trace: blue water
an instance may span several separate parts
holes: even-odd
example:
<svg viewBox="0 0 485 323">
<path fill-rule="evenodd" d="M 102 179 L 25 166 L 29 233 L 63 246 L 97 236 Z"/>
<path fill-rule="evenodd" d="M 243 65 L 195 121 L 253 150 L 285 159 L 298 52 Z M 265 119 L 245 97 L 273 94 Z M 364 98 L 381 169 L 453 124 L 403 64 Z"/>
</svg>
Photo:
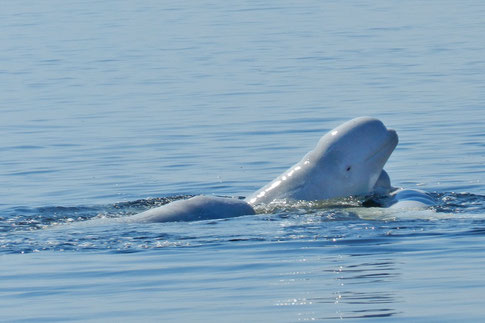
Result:
<svg viewBox="0 0 485 323">
<path fill-rule="evenodd" d="M 316 320 L 478 321 L 482 319 L 485 272 L 485 3 L 481 1 L 281 1 L 274 3 L 251 1 L 232 3 L 214 0 L 193 2 L 41 1 L 4 2 L 0 14 L 0 322 L 173 321 L 290 322 Z M 394 186 L 425 189 L 439 202 L 433 210 L 391 213 L 361 206 L 354 200 L 321 208 L 282 209 L 254 216 L 188 223 L 122 224 L 106 220 L 126 216 L 196 193 L 246 197 L 299 160 L 325 132 L 347 120 L 362 115 L 377 117 L 400 134 L 400 143 L 386 165 Z"/>
</svg>

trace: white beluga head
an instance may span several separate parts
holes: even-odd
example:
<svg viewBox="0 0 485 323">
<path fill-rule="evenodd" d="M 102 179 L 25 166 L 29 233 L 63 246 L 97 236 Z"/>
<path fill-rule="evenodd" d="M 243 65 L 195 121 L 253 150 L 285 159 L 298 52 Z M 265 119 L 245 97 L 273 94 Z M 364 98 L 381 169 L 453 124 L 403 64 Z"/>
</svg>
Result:
<svg viewBox="0 0 485 323">
<path fill-rule="evenodd" d="M 321 200 L 342 197 L 368 194 L 372 192 L 376 183 L 381 175 L 384 166 L 399 141 L 395 130 L 387 129 L 381 121 L 368 117 L 360 117 L 347 122 L 330 131 L 322 137 L 315 148 L 304 156 L 302 160 L 268 184 L 248 197 L 246 201 L 252 205 L 265 204 L 277 200 Z"/>
</svg>

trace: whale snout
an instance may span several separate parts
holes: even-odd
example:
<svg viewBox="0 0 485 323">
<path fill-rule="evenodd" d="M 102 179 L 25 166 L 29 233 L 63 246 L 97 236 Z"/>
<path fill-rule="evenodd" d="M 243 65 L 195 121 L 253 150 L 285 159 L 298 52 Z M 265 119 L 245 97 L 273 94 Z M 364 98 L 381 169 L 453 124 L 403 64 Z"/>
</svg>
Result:
<svg viewBox="0 0 485 323">
<path fill-rule="evenodd" d="M 390 137 L 390 142 L 394 143 L 394 147 L 397 146 L 398 142 L 399 142 L 399 138 L 396 131 L 393 129 L 388 129 L 389 139 Z"/>
<path fill-rule="evenodd" d="M 388 134 L 389 132 L 390 136 L 394 137 L 396 140 L 396 141 L 398 140 L 398 136 L 396 130 L 392 129 L 388 129 Z"/>
<path fill-rule="evenodd" d="M 398 143 L 398 136 L 396 131 L 392 129 L 387 129 L 387 134 L 379 139 L 376 143 L 378 146 L 371 150 L 370 150 L 368 155 L 366 156 L 365 161 L 370 164 L 375 164 L 379 167 L 383 166 L 390 156 L 396 147 Z"/>
</svg>

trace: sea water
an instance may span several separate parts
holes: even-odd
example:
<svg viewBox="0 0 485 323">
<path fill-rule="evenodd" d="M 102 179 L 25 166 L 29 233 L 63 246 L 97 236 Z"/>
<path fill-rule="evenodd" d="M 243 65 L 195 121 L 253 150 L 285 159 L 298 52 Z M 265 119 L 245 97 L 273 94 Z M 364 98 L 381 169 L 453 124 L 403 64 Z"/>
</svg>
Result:
<svg viewBox="0 0 485 323">
<path fill-rule="evenodd" d="M 277 1 L 243 1 L 235 3 L 216 1 L 68 1 L 4 1 L 0 9 L 0 321 L 13 322 L 159 321 L 286 322 L 319 320 L 478 321 L 484 316 L 483 297 L 485 290 L 485 4 L 481 1 Z M 295 207 L 252 216 L 199 222 L 152 224 L 122 224 L 109 221 L 193 195 L 247 196 L 277 176 L 311 150 L 324 133 L 343 122 L 361 115 L 377 117 L 400 135 L 400 143 L 385 167 L 396 187 L 426 189 L 438 203 L 432 210 L 388 212 L 377 208 L 364 208 L 355 200 L 315 208 Z"/>
</svg>

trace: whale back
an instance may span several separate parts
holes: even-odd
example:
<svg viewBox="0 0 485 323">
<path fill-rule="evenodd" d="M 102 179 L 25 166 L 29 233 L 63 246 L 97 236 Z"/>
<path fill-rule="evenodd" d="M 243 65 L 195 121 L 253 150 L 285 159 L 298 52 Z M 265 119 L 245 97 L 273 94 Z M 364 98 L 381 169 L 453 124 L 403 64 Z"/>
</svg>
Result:
<svg viewBox="0 0 485 323">
<path fill-rule="evenodd" d="M 192 221 L 214 219 L 234 217 L 245 215 L 254 215 L 255 211 L 249 204 L 242 200 L 236 198 L 232 198 L 200 195 L 187 199 L 175 201 L 165 205 L 128 217 L 125 221 L 130 222 L 164 222 L 187 221 Z"/>
</svg>

